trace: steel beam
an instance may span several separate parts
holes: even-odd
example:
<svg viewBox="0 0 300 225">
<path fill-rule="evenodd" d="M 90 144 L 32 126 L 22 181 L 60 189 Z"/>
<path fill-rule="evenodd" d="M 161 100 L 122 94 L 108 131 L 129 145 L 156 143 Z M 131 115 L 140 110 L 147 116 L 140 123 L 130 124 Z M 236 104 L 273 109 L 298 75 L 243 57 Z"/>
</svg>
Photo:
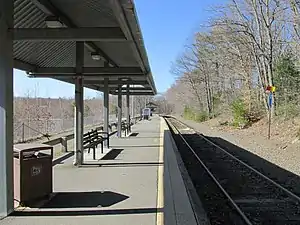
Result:
<svg viewBox="0 0 300 225">
<path fill-rule="evenodd" d="M 155 88 L 155 86 L 152 75 L 148 73 L 150 73 L 150 69 L 146 63 L 146 58 L 145 60 L 141 52 L 141 49 L 138 44 L 136 38 L 135 38 L 131 29 L 130 26 L 128 19 L 127 19 L 125 10 L 120 1 L 121 0 L 110 0 L 110 3 L 114 13 L 120 25 L 123 32 L 127 39 L 127 40 L 131 41 L 131 48 L 136 57 L 136 59 L 138 62 L 144 73 L 148 75 L 150 77 L 151 75 L 151 78 L 149 78 L 149 84 L 153 87 L 153 91 L 156 95 L 157 91 Z M 136 17 L 136 13 L 134 7 L 132 7 L 132 12 Z M 136 22 L 138 27 L 139 27 L 138 22 L 137 20 Z M 128 4 L 130 4 L 135 5 L 132 2 Z M 144 51 L 146 52 L 146 50 L 144 47 Z M 139 30 L 141 30 L 140 27 Z M 140 41 L 143 42 L 143 40 Z"/>
<path fill-rule="evenodd" d="M 130 95 L 138 95 L 151 96 L 155 95 L 155 93 L 151 92 L 129 92 Z M 125 93 L 127 92 L 110 92 L 110 94 L 115 95 L 119 95 L 119 93 L 121 93 L 121 95 L 127 94 Z"/>
<path fill-rule="evenodd" d="M 60 10 L 51 3 L 51 1 L 47 0 L 31 0 L 32 4 L 33 3 L 41 10 L 47 15 L 52 15 L 57 17 L 60 21 L 64 23 L 64 25 L 71 28 L 75 28 L 77 27 L 71 20 L 68 16 L 67 16 Z M 102 55 L 109 64 L 115 67 L 118 67 L 117 63 L 116 63 L 101 49 L 93 42 L 87 41 L 89 42 L 85 42 L 85 46 L 91 51 L 93 52 L 97 52 Z"/>
<path fill-rule="evenodd" d="M 130 90 L 135 90 L 133 91 L 142 90 L 152 90 L 151 87 L 145 85 L 143 89 L 143 87 L 130 87 Z M 118 85 L 116 84 L 110 84 L 110 86 L 112 89 L 112 91 L 116 91 L 117 93 L 118 89 Z M 103 87 L 103 85 L 104 84 L 100 83 L 99 82 L 98 87 Z M 122 91 L 126 90 L 126 88 L 125 90 L 122 86 Z"/>
<path fill-rule="evenodd" d="M 29 63 L 22 61 L 23 60 L 14 59 L 13 62 L 13 67 L 17 69 L 30 72 L 34 72 L 36 68 L 37 67 Z"/>
<path fill-rule="evenodd" d="M 109 85 L 110 87 L 114 87 L 118 88 L 119 85 L 125 85 L 128 83 L 126 82 L 125 82 L 118 80 L 109 80 Z M 132 81 L 127 81 L 131 84 L 129 85 L 148 85 L 149 83 L 145 80 L 130 80 Z M 91 81 L 87 80 L 83 83 L 88 84 L 96 84 L 100 86 L 103 86 L 104 84 L 103 80 L 95 81 Z"/>
<path fill-rule="evenodd" d="M 121 91 L 118 95 L 118 118 L 117 131 L 117 135 L 120 139 L 122 136 L 122 128 L 121 130 L 122 126 L 121 127 L 122 119 L 122 94 Z M 120 84 L 119 86 L 119 90 L 121 90 L 122 86 Z"/>
<path fill-rule="evenodd" d="M 123 74 L 127 74 L 129 77 L 136 74 L 141 75 L 143 74 L 140 68 L 138 67 L 83 67 L 82 70 L 82 75 L 94 74 L 95 75 L 106 75 Z M 70 67 L 41 67 L 37 68 L 35 73 L 32 73 L 36 76 L 39 74 L 44 75 L 42 74 L 55 75 L 53 74 L 62 75 L 67 75 L 71 74 L 78 75 L 78 73 L 76 73 L 76 68 Z"/>
<path fill-rule="evenodd" d="M 9 32 L 13 32 L 12 33 L 14 40 L 21 41 L 46 41 L 48 40 L 53 41 L 57 40 L 66 41 L 122 41 L 127 41 L 121 29 L 114 27 L 100 27 L 98 28 L 17 28 L 9 29 Z"/>
<path fill-rule="evenodd" d="M 139 91 L 150 90 L 151 92 L 152 88 L 150 87 L 129 87 L 129 90 L 132 91 Z M 122 88 L 122 92 L 127 91 L 128 88 L 126 87 L 127 88 Z M 117 89 L 116 92 L 118 91 Z"/>
<path fill-rule="evenodd" d="M 145 78 L 145 75 L 139 74 L 130 74 L 132 75 L 124 74 L 104 74 L 100 75 L 96 74 L 83 74 L 85 73 L 81 74 L 79 78 L 84 78 L 85 81 L 91 81 L 88 83 L 96 83 L 102 80 L 103 82 L 104 78 L 109 78 L 117 80 L 118 79 L 127 78 L 129 77 L 137 79 L 141 79 Z M 73 74 L 42 74 L 30 73 L 29 77 L 32 78 L 45 78 L 64 79 L 75 79 L 77 75 Z"/>
<path fill-rule="evenodd" d="M 147 80 L 150 86 L 151 86 L 154 93 L 157 94 L 157 90 L 156 90 L 154 81 L 152 75 L 150 76 L 149 74 L 147 77 Z"/>
<path fill-rule="evenodd" d="M 106 78 L 104 80 L 104 108 L 103 112 L 104 124 L 104 133 L 105 131 L 108 135 L 109 133 L 108 125 L 109 123 L 109 84 L 109 80 L 110 79 Z M 105 141 L 104 144 L 105 147 L 109 148 L 109 142 L 107 141 Z"/>
<path fill-rule="evenodd" d="M 110 0 L 110 4 L 115 16 L 117 19 L 126 37 L 130 42 L 131 40 L 131 47 L 133 51 L 133 52 L 136 56 L 136 60 L 137 60 L 140 66 L 144 72 L 147 72 L 148 69 L 146 67 L 141 53 L 138 45 L 135 39 L 131 29 L 123 7 L 122 6 L 119 0 Z"/>
<path fill-rule="evenodd" d="M 11 34 L 7 32 L 8 28 L 13 27 L 13 1 L 9 0 L 0 0 L 0 219 L 10 214 L 14 209 L 14 201 L 13 203 L 14 196 L 13 192 L 14 188 L 13 183 L 13 43 Z"/>
<path fill-rule="evenodd" d="M 74 132 L 75 136 L 74 141 L 74 162 L 73 164 L 77 166 L 82 165 L 83 161 L 83 125 L 84 110 L 83 93 L 83 80 L 82 78 L 78 78 L 76 79 L 75 80 L 75 108 L 74 106 L 75 113 L 75 117 L 74 126 L 75 130 Z M 76 42 L 76 72 L 79 74 L 83 73 L 82 72 L 82 68 L 84 61 L 84 43 L 82 42 Z"/>
<path fill-rule="evenodd" d="M 84 87 L 99 91 L 103 91 L 104 85 L 104 79 L 102 80 L 96 80 L 98 81 L 92 80 L 84 80 Z M 114 89 L 117 89 L 119 85 L 122 85 L 127 84 L 122 81 L 116 80 L 109 80 L 109 85 L 110 91 L 114 92 L 118 91 Z M 134 81 L 130 81 L 130 85 L 144 85 L 144 86 L 148 85 L 148 82 L 144 80 L 132 80 Z M 74 79 L 68 78 L 67 79 L 65 78 L 54 77 L 54 79 L 71 84 L 75 84 Z M 110 76 L 110 78 L 114 77 L 115 76 Z"/>
<path fill-rule="evenodd" d="M 129 129 L 130 132 L 131 128 L 130 130 L 131 123 L 130 118 L 130 88 L 129 83 L 126 88 L 126 121 L 128 125 Z"/>
</svg>

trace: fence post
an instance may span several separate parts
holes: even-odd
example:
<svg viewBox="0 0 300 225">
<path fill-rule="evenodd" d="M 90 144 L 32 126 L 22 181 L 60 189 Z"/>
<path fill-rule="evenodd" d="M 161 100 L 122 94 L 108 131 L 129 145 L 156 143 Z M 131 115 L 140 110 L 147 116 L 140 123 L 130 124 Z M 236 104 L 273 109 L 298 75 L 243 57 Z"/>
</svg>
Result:
<svg viewBox="0 0 300 225">
<path fill-rule="evenodd" d="M 22 126 L 22 142 L 26 141 L 25 140 L 25 126 L 23 121 Z"/>
<path fill-rule="evenodd" d="M 49 128 L 48 119 L 46 119 L 46 132 L 44 133 L 48 134 L 49 132 Z"/>
<path fill-rule="evenodd" d="M 61 151 L 65 153 L 66 152 L 68 151 L 67 146 L 67 137 L 61 137 Z"/>
</svg>

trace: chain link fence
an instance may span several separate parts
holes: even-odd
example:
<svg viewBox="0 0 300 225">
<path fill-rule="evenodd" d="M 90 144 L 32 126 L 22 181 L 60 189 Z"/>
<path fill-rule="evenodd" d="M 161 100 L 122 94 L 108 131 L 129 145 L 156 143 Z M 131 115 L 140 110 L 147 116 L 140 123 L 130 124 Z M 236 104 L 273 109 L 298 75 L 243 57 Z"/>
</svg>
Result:
<svg viewBox="0 0 300 225">
<path fill-rule="evenodd" d="M 74 118 L 62 119 L 47 119 L 43 120 L 39 119 L 40 120 L 34 119 L 18 119 L 14 118 L 14 142 L 22 142 L 39 137 L 68 131 L 74 129 Z M 103 123 L 103 117 L 99 116 L 84 117 L 84 126 L 90 125 L 94 125 L 98 124 Z"/>
</svg>

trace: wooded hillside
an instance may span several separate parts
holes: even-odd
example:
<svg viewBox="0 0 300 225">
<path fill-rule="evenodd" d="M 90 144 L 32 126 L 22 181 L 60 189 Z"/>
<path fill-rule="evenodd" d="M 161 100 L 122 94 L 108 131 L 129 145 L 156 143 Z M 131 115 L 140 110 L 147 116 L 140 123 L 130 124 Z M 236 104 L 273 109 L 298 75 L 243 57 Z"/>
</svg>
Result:
<svg viewBox="0 0 300 225">
<path fill-rule="evenodd" d="M 273 96 L 271 115 L 275 118 L 279 117 L 289 119 L 298 116 L 300 111 L 299 76 L 300 25 L 299 18 L 300 2 L 293 0 L 228 0 L 227 4 L 213 9 L 214 18 L 207 22 L 194 36 L 192 41 L 186 44 L 177 60 L 173 64 L 171 72 L 176 76 L 176 81 L 165 95 L 170 111 L 174 114 L 180 114 L 187 118 L 202 121 L 215 117 L 221 114 L 227 114 L 232 118 L 226 122 L 238 127 L 244 127 L 268 115 L 268 95 L 265 90 L 268 85 L 275 86 L 276 90 Z"/>
</svg>

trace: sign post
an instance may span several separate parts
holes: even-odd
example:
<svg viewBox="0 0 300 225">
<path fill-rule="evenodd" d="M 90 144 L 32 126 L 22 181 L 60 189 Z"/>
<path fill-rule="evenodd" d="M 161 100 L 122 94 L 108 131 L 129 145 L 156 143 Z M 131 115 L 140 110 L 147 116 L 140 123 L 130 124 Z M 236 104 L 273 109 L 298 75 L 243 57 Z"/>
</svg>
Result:
<svg viewBox="0 0 300 225">
<path fill-rule="evenodd" d="M 271 113 L 272 103 L 272 99 L 273 95 L 271 91 L 269 94 L 269 98 L 268 105 L 269 106 L 268 111 L 269 109 L 268 116 L 268 139 L 270 139 L 271 127 Z"/>
<path fill-rule="evenodd" d="M 268 139 L 270 139 L 271 135 L 271 116 L 272 110 L 273 98 L 273 94 L 275 91 L 275 86 L 273 86 L 269 85 L 268 87 L 267 85 L 266 91 L 269 95 L 268 96 Z"/>
</svg>

